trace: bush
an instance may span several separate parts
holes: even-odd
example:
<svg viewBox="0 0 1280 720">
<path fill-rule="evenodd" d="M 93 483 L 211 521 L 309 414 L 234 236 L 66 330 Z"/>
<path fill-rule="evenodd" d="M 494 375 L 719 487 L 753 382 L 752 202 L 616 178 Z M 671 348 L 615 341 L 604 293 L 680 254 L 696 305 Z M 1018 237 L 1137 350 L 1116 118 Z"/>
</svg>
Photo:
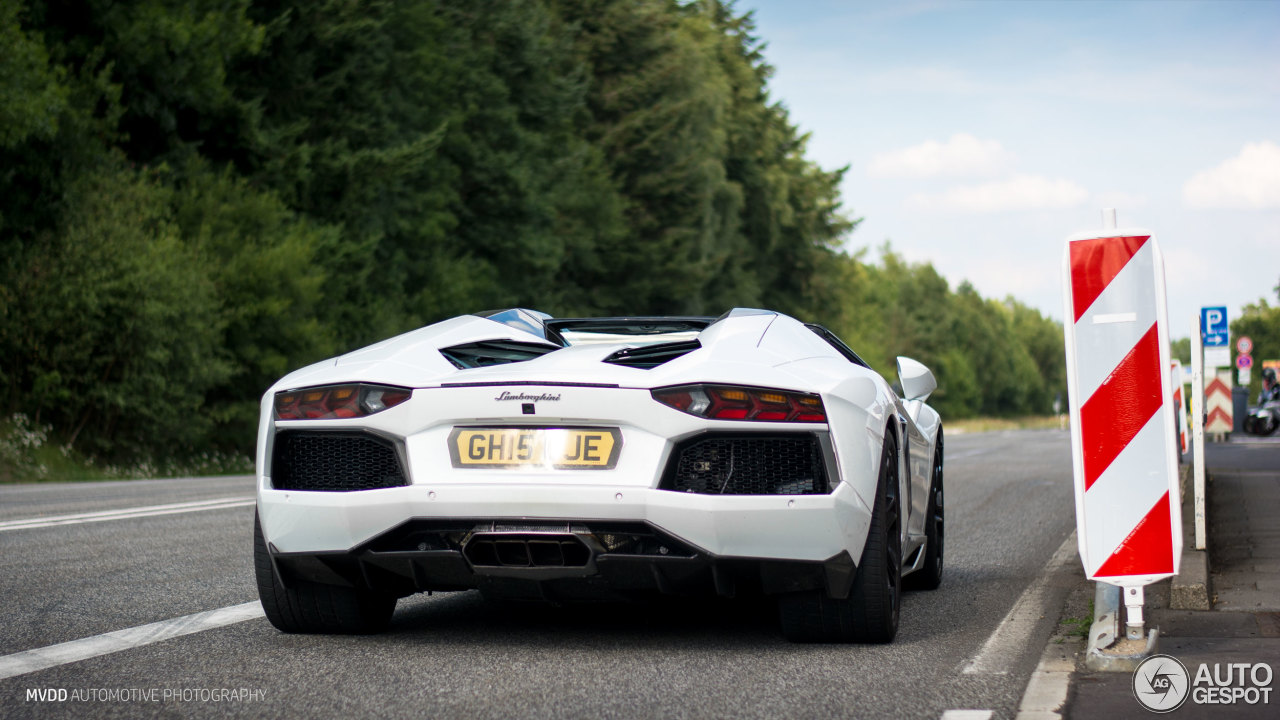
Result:
<svg viewBox="0 0 1280 720">
<path fill-rule="evenodd" d="M 199 253 L 184 244 L 169 213 L 169 191 L 149 174 L 117 166 L 80 179 L 70 189 L 65 207 L 66 228 L 57 236 L 46 234 L 26 248 L 17 261 L 9 319 L 0 330 L 0 346 L 9 366 L 5 378 L 12 404 L 39 426 L 57 427 L 62 440 L 103 458 L 151 453 L 160 447 L 165 454 L 185 453 L 203 441 L 212 423 L 204 411 L 205 392 L 229 376 L 220 334 L 222 324 L 213 285 Z"/>
</svg>

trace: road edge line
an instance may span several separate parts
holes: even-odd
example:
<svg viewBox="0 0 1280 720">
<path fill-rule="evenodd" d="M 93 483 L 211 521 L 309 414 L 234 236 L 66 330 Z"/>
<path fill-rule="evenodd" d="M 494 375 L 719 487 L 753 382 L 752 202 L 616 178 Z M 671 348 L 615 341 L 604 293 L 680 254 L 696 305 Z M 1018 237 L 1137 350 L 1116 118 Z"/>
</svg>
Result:
<svg viewBox="0 0 1280 720">
<path fill-rule="evenodd" d="M 1054 553 L 1045 568 L 1023 592 L 994 631 L 986 639 L 976 655 L 962 666 L 961 675 L 984 674 L 1007 674 L 1010 669 L 1004 666 L 1012 648 L 1024 646 L 1027 625 L 1034 626 L 1044 617 L 1046 610 L 1045 604 L 1051 589 L 1050 581 L 1076 557 L 1077 534 L 1074 529 Z"/>
<path fill-rule="evenodd" d="M 6 679 L 66 664 L 139 647 L 174 638 L 263 617 L 264 613 L 260 601 L 255 601 L 197 613 L 48 646 L 19 652 L 0 657 L 0 680 Z"/>
<path fill-rule="evenodd" d="M 256 503 L 254 496 L 234 496 L 209 500 L 153 506 L 144 506 L 97 512 L 68 515 L 27 518 L 15 520 L 0 521 L 0 532 L 7 531 L 134 518 L 155 516 L 247 506 Z"/>
</svg>

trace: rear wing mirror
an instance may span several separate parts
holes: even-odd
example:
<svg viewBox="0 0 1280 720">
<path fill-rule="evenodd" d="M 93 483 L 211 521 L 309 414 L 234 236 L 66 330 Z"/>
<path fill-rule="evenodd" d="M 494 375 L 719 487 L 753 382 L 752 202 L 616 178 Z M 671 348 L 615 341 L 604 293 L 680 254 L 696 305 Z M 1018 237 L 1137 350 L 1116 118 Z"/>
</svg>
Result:
<svg viewBox="0 0 1280 720">
<path fill-rule="evenodd" d="M 897 367 L 899 379 L 903 392 L 904 399 L 924 402 L 937 387 L 936 379 L 932 372 L 923 364 L 909 357 L 899 356 L 897 360 Z"/>
</svg>

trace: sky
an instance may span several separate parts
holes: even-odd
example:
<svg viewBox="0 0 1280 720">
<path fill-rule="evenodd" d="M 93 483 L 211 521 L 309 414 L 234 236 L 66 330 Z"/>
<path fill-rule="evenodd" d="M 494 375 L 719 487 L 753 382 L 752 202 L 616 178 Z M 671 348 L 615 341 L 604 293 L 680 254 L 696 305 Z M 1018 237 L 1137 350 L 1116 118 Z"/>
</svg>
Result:
<svg viewBox="0 0 1280 720">
<path fill-rule="evenodd" d="M 954 287 L 968 279 L 985 298 L 1014 297 L 1055 319 L 1062 320 L 1062 258 L 1068 235 L 1103 229 L 1102 208 L 1116 208 L 1119 227 L 1151 230 L 1164 256 L 1171 337 L 1189 336 L 1201 306 L 1227 306 L 1231 319 L 1263 297 L 1275 306 L 1280 274 L 1280 1 L 1020 2 L 838 2 L 834 0 L 738 0 L 737 12 L 753 11 L 766 61 L 776 69 L 768 87 L 802 132 L 810 133 L 807 157 L 826 169 L 848 166 L 842 187 L 845 216 L 863 219 L 845 246 L 875 261 L 886 241 L 909 262 L 930 262 Z"/>
</svg>

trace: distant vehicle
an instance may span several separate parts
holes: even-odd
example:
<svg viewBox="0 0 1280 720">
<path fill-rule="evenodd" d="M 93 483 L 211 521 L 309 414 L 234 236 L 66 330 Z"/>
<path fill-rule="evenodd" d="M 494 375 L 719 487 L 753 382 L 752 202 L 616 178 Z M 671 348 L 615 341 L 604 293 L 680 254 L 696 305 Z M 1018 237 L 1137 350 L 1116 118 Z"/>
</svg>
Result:
<svg viewBox="0 0 1280 720">
<path fill-rule="evenodd" d="M 1261 405 L 1250 409 L 1243 422 L 1243 428 L 1246 433 L 1261 436 L 1268 436 L 1274 433 L 1280 425 L 1280 401 L 1270 400 Z"/>
<path fill-rule="evenodd" d="M 942 580 L 944 539 L 943 436 L 939 415 L 925 402 L 937 384 L 930 370 L 912 359 L 898 357 L 898 376 L 905 399 L 830 331 L 775 312 L 739 308 L 719 317 L 557 318 L 531 310 L 514 309 L 453 318 L 293 372 L 272 386 L 263 398 L 257 455 L 256 579 L 267 618 L 285 632 L 375 632 L 388 625 L 397 599 L 417 592 L 479 589 L 485 597 L 565 602 L 659 594 L 769 595 L 776 598 L 784 636 L 800 642 L 889 642 L 897 632 L 902 589 L 935 589 Z"/>
<path fill-rule="evenodd" d="M 1246 433 L 1257 435 L 1266 436 L 1273 434 L 1280 425 L 1280 387 L 1277 383 L 1277 374 L 1274 368 L 1268 367 L 1262 370 L 1262 386 L 1258 400 L 1258 406 L 1250 409 L 1243 422 L 1243 428 Z"/>
</svg>

